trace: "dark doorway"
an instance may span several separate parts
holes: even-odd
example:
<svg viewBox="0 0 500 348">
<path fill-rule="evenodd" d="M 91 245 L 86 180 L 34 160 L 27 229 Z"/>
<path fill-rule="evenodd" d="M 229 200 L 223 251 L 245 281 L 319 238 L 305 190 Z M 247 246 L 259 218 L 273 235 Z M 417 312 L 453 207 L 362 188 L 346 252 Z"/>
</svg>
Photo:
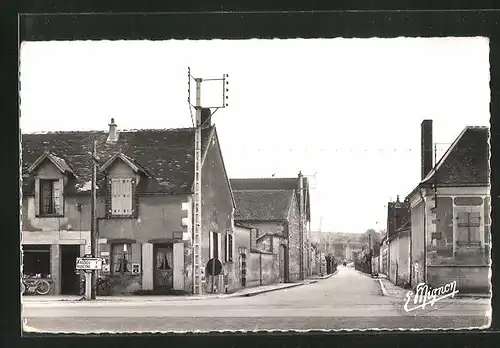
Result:
<svg viewBox="0 0 500 348">
<path fill-rule="evenodd" d="M 76 263 L 76 258 L 80 256 L 80 245 L 60 245 L 61 261 L 61 294 L 68 295 L 79 295 L 79 275 L 75 269 Z"/>
<path fill-rule="evenodd" d="M 286 245 L 282 244 L 281 243 L 279 250 L 279 272 L 280 282 L 288 282 L 288 255 Z"/>
</svg>

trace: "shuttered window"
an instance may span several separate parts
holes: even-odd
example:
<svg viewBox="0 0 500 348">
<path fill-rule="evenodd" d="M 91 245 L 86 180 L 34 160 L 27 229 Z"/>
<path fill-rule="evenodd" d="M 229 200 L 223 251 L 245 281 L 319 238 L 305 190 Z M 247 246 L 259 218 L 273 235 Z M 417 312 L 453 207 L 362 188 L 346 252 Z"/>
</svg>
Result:
<svg viewBox="0 0 500 348">
<path fill-rule="evenodd" d="M 111 207 L 112 215 L 119 216 L 128 216 L 132 215 L 132 179 L 128 178 L 116 178 L 111 180 Z"/>
<path fill-rule="evenodd" d="M 229 232 L 226 232 L 225 245 L 225 261 L 228 262 L 232 262 L 233 260 L 233 234 Z"/>
<path fill-rule="evenodd" d="M 41 216 L 58 215 L 63 215 L 62 179 L 49 180 L 45 179 L 39 179 L 39 212 Z"/>
<path fill-rule="evenodd" d="M 218 233 L 211 231 L 209 233 L 209 248 L 210 246 L 209 253 L 209 258 L 219 259 L 219 255 L 221 247 Z"/>
</svg>

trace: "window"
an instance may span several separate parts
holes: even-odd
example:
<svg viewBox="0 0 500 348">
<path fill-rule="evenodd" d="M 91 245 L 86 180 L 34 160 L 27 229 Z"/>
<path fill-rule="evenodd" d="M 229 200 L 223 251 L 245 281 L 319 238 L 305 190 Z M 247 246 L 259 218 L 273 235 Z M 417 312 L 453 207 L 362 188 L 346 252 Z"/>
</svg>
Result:
<svg viewBox="0 0 500 348">
<path fill-rule="evenodd" d="M 171 270 L 173 262 L 172 258 L 173 256 L 172 249 L 170 248 L 158 248 L 156 254 L 156 269 L 162 271 L 167 271 Z"/>
<path fill-rule="evenodd" d="M 233 260 L 233 234 L 230 232 L 226 232 L 226 238 L 225 249 L 226 247 L 225 260 L 227 262 L 232 262 Z"/>
<path fill-rule="evenodd" d="M 60 180 L 52 180 L 42 179 L 39 181 L 40 199 L 40 216 L 57 215 L 61 215 L 61 189 Z"/>
<path fill-rule="evenodd" d="M 50 245 L 24 245 L 23 248 L 23 275 L 29 277 L 33 277 L 37 275 L 43 278 L 47 278 L 50 277 Z"/>
<path fill-rule="evenodd" d="M 218 233 L 210 231 L 209 240 L 210 249 L 210 253 L 209 258 L 219 259 L 220 244 L 219 237 Z"/>
<path fill-rule="evenodd" d="M 119 179 L 111 179 L 111 207 L 112 215 L 117 216 L 128 216 L 132 215 L 132 179 L 128 178 L 128 179 L 121 178 Z"/>
<path fill-rule="evenodd" d="M 112 258 L 111 263 L 112 261 L 111 268 L 113 274 L 118 275 L 131 274 L 132 270 L 131 264 L 132 258 L 131 248 L 131 244 L 112 244 Z"/>
<path fill-rule="evenodd" d="M 475 245 L 480 244 L 480 212 L 459 212 L 457 216 L 457 243 L 460 244 L 471 245 Z"/>
</svg>

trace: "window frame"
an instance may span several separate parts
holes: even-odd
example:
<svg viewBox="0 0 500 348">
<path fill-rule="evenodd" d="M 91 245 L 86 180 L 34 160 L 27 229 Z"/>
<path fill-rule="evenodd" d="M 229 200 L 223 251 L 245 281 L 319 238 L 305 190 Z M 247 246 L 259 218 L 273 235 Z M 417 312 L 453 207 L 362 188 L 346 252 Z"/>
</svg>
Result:
<svg viewBox="0 0 500 348">
<path fill-rule="evenodd" d="M 230 263 L 234 261 L 234 235 L 232 231 L 226 231 L 225 240 L 225 261 Z"/>
<path fill-rule="evenodd" d="M 220 242 L 220 238 L 219 233 L 218 233 L 214 231 L 209 231 L 209 259 L 216 259 L 220 260 L 220 252 L 219 248 Z M 216 236 L 216 238 L 213 237 Z"/>
<path fill-rule="evenodd" d="M 457 212 L 456 221 L 457 221 L 456 225 L 457 227 L 456 242 L 458 246 L 463 245 L 468 246 L 472 246 L 476 245 L 481 246 L 482 243 L 481 238 L 481 221 L 482 217 L 480 211 L 461 211 L 463 210 Z M 467 240 L 462 240 L 460 237 L 465 229 L 467 230 Z M 477 222 L 471 222 L 472 215 L 475 215 L 473 219 L 477 219 Z M 471 228 L 478 229 L 475 233 Z M 478 240 L 472 240 L 473 235 Z M 466 222 L 462 222 L 465 216 Z"/>
<path fill-rule="evenodd" d="M 64 209 L 64 205 L 63 189 L 62 185 L 60 185 L 60 178 L 37 178 L 38 182 L 37 188 L 38 192 L 38 202 L 36 202 L 38 205 L 38 217 L 58 217 L 63 216 Z M 50 186 L 50 202 L 51 212 L 46 212 L 46 206 L 45 202 L 46 194 L 46 187 L 44 187 L 48 182 Z M 56 185 L 61 186 L 58 189 L 59 193 L 58 197 L 54 194 Z"/>
<path fill-rule="evenodd" d="M 126 276 L 133 275 L 132 270 L 132 265 L 133 261 L 132 256 L 132 243 L 115 243 L 111 244 L 110 251 L 110 274 L 113 276 Z M 115 268 L 117 264 L 117 260 L 114 259 L 119 255 L 125 255 L 125 259 L 129 267 L 129 271 L 124 271 L 123 267 L 120 266 L 120 270 L 116 272 Z M 122 251 L 118 254 L 114 248 L 121 247 Z M 127 250 L 123 250 L 125 245 Z"/>
</svg>

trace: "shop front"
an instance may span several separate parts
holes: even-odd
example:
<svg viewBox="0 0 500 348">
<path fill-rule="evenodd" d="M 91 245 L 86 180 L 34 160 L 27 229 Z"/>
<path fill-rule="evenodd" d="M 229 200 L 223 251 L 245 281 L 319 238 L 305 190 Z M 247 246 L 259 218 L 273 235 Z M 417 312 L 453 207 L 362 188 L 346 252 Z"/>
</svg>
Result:
<svg viewBox="0 0 500 348">
<path fill-rule="evenodd" d="M 80 278 L 79 273 L 75 268 L 76 264 L 76 258 L 82 256 L 90 251 L 89 235 L 88 231 L 77 232 L 57 231 L 38 232 L 22 231 L 22 286 L 24 295 L 78 295 Z"/>
</svg>

